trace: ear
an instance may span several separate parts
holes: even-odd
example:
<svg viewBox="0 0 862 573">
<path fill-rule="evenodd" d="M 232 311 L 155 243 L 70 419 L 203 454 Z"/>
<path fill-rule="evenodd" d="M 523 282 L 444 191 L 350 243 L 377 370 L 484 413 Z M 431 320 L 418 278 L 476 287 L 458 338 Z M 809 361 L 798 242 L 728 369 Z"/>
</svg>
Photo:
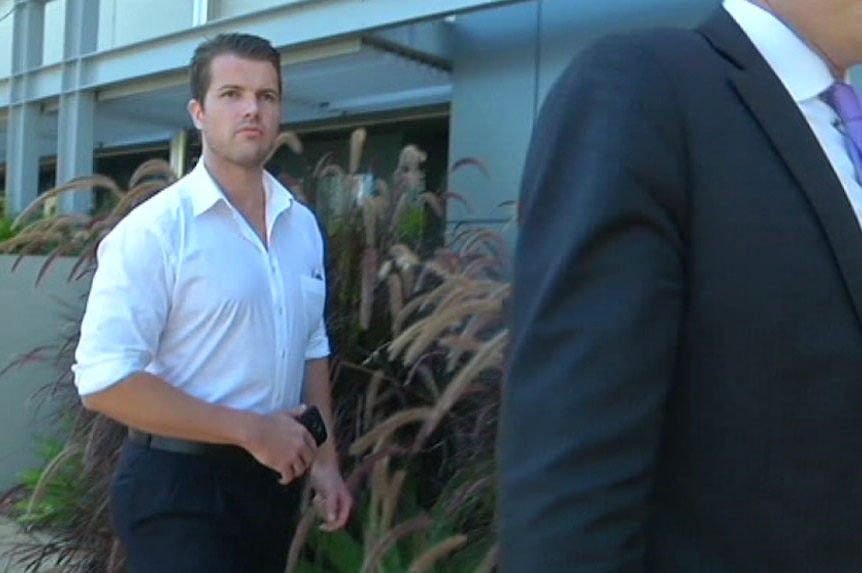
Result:
<svg viewBox="0 0 862 573">
<path fill-rule="evenodd" d="M 194 124 L 197 129 L 202 129 L 202 123 L 204 112 L 203 106 L 199 101 L 195 99 L 191 99 L 187 105 L 187 110 Z"/>
</svg>

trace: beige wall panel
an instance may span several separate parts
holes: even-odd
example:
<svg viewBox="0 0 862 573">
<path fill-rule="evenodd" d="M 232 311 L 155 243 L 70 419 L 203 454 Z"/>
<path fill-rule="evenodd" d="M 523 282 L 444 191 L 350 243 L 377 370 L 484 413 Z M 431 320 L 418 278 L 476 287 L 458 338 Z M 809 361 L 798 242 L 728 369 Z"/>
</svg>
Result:
<svg viewBox="0 0 862 573">
<path fill-rule="evenodd" d="M 5 78 L 11 76 L 12 64 L 12 50 L 13 18 L 11 12 L 13 5 L 13 0 L 0 0 L 0 17 L 6 16 L 0 22 L 0 78 Z"/>
<path fill-rule="evenodd" d="M 174 32 L 191 28 L 193 19 L 193 2 L 189 0 L 101 0 L 100 5 L 98 50 L 105 50 L 113 47 L 126 45 L 161 36 Z"/>
<path fill-rule="evenodd" d="M 44 12 L 43 60 L 43 65 L 48 65 L 60 62 L 63 57 L 65 30 L 66 0 L 51 0 L 45 3 Z"/>
<path fill-rule="evenodd" d="M 209 0 L 212 4 L 211 15 L 213 19 L 230 17 L 257 11 L 274 6 L 288 4 L 296 0 Z"/>
</svg>

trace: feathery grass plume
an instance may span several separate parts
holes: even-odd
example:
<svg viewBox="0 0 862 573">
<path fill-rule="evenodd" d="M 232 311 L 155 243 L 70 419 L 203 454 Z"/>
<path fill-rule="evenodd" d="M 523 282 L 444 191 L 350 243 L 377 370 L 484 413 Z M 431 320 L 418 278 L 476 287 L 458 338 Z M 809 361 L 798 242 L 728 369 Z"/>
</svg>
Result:
<svg viewBox="0 0 862 573">
<path fill-rule="evenodd" d="M 475 281 L 471 281 L 466 277 L 460 275 L 450 279 L 444 283 L 449 288 L 443 289 L 436 289 L 425 301 L 425 308 L 434 307 L 437 313 L 467 301 L 481 299 L 481 295 L 484 294 L 480 284 Z"/>
<path fill-rule="evenodd" d="M 351 135 L 350 142 L 349 169 L 349 173 L 353 174 L 358 171 L 360 162 L 367 137 L 367 133 L 364 127 L 353 131 Z"/>
<path fill-rule="evenodd" d="M 279 133 L 275 140 L 273 148 L 267 156 L 265 162 L 269 162 L 278 150 L 283 147 L 287 147 L 293 154 L 300 155 L 303 151 L 303 145 L 296 133 L 290 130 L 286 130 Z"/>
<path fill-rule="evenodd" d="M 108 190 L 114 198 L 119 198 L 122 194 L 122 192 L 117 184 L 108 177 L 100 175 L 93 175 L 91 176 L 75 178 L 67 183 L 60 185 L 48 190 L 41 194 L 16 217 L 13 222 L 13 227 L 19 228 L 25 225 L 35 215 L 43 210 L 46 202 L 68 192 L 82 190 L 97 188 L 102 188 Z"/>
<path fill-rule="evenodd" d="M 429 366 L 420 360 L 415 363 L 407 375 L 408 384 L 418 377 L 422 381 L 423 387 L 427 390 L 429 398 L 436 402 L 441 393 L 439 386 Z"/>
<path fill-rule="evenodd" d="M 121 572 L 124 567 L 124 557 L 111 531 L 108 504 L 109 485 L 118 451 L 125 435 L 125 429 L 120 425 L 83 408 L 77 395 L 70 370 L 80 331 L 80 314 L 76 309 L 73 328 L 64 329 L 62 342 L 41 356 L 61 373 L 55 380 L 34 391 L 34 395 L 50 401 L 57 417 L 66 418 L 69 429 L 62 452 L 41 468 L 38 482 L 31 491 L 25 516 L 32 515 L 44 501 L 45 492 L 50 491 L 69 466 L 80 467 L 79 483 L 82 493 L 75 501 L 76 511 L 70 523 L 56 523 L 34 544 L 13 547 L 10 552 L 22 564 L 34 569 L 51 560 L 59 571 L 88 571 Z M 18 235 L 0 245 L 0 252 L 18 254 L 14 268 L 27 256 L 37 253 L 47 255 L 36 276 L 40 283 L 59 259 L 70 256 L 76 259 L 66 279 L 70 281 L 86 280 L 95 271 L 95 250 L 100 240 L 132 209 L 177 179 L 166 161 L 156 160 L 143 163 L 132 175 L 128 189 L 124 190 L 109 178 L 99 175 L 81 177 L 56 187 L 39 196 L 15 221 L 22 227 Z M 108 201 L 113 202 L 108 211 L 89 216 L 78 214 L 60 214 L 39 219 L 34 218 L 47 200 L 68 193 L 95 188 L 108 189 Z M 21 364 L 28 362 L 28 356 L 17 361 Z"/>
<path fill-rule="evenodd" d="M 392 456 L 384 456 L 375 461 L 371 467 L 368 487 L 369 498 L 367 516 L 363 533 L 363 539 L 366 556 L 370 553 L 383 534 L 380 525 L 383 499 L 389 483 L 389 470 Z"/>
<path fill-rule="evenodd" d="M 479 566 L 474 573 L 492 573 L 495 569 L 498 563 L 499 549 L 499 545 L 495 543 L 488 551 Z"/>
<path fill-rule="evenodd" d="M 361 285 L 361 299 L 359 314 L 359 325 L 362 330 L 367 330 L 370 326 L 376 284 L 378 257 L 376 249 L 370 248 L 366 248 L 363 254 L 362 264 Z"/>
<path fill-rule="evenodd" d="M 485 163 L 481 159 L 473 157 L 468 157 L 457 160 L 451 167 L 449 171 L 453 173 L 467 166 L 472 166 L 478 169 L 486 178 L 490 178 L 490 173 Z"/>
<path fill-rule="evenodd" d="M 392 246 L 389 250 L 392 260 L 398 269 L 403 270 L 410 269 L 420 264 L 420 259 L 412 249 L 406 245 L 400 243 Z"/>
<path fill-rule="evenodd" d="M 375 196 L 384 198 L 383 199 L 382 207 L 386 210 L 391 202 L 392 192 L 390 185 L 383 179 L 374 180 L 373 189 Z"/>
<path fill-rule="evenodd" d="M 374 410 L 377 404 L 377 396 L 379 395 L 384 378 L 384 374 L 382 370 L 377 370 L 373 374 L 368 387 L 364 408 L 364 414 L 363 418 L 365 421 L 369 421 L 373 420 L 373 416 Z"/>
<path fill-rule="evenodd" d="M 407 476 L 407 471 L 403 469 L 399 469 L 394 472 L 386 487 L 385 491 L 381 492 L 380 503 L 380 516 L 379 527 L 381 532 L 390 530 L 394 521 L 405 480 Z"/>
<path fill-rule="evenodd" d="M 365 560 L 360 569 L 360 573 L 371 573 L 376 571 L 387 552 L 401 539 L 415 532 L 431 527 L 434 523 L 433 519 L 426 515 L 418 515 L 394 527 L 373 546 L 370 551 L 366 553 Z"/>
<path fill-rule="evenodd" d="M 81 453 L 81 448 L 75 444 L 69 444 L 64 447 L 54 458 L 50 460 L 43 470 L 27 502 L 26 508 L 23 517 L 24 522 L 31 519 L 34 514 L 36 506 L 42 499 L 48 486 L 65 465 L 77 459 Z"/>
<path fill-rule="evenodd" d="M 396 317 L 394 317 L 392 325 L 392 331 L 396 339 L 398 339 L 398 334 L 402 333 L 404 329 L 404 323 L 410 319 L 419 310 L 423 303 L 423 298 L 419 297 L 415 297 L 401 307 L 403 308 Z"/>
<path fill-rule="evenodd" d="M 392 317 L 397 317 L 403 308 L 403 303 L 402 280 L 399 274 L 391 274 L 386 278 L 389 295 L 390 307 L 390 312 Z M 397 335 L 397 332 L 395 323 L 393 320 L 392 327 L 393 336 Z"/>
<path fill-rule="evenodd" d="M 483 342 L 479 335 L 486 331 L 500 328 L 503 320 L 502 312 L 491 314 L 477 314 L 469 318 L 463 330 L 456 336 L 446 338 L 448 350 L 446 373 L 452 373 L 467 353 L 476 353 L 481 347 Z M 444 344 L 443 339 L 440 344 Z M 494 295 L 493 291 L 490 296 Z"/>
<path fill-rule="evenodd" d="M 301 517 L 297 523 L 288 553 L 288 558 L 285 571 L 290 572 L 294 571 L 301 556 L 301 553 L 310 534 L 317 517 L 316 509 L 310 506 L 304 510 Z"/>
<path fill-rule="evenodd" d="M 369 248 L 375 248 L 378 241 L 378 222 L 380 218 L 381 203 L 376 197 L 371 200 L 366 202 L 362 207 L 362 220 L 364 225 L 365 235 L 365 245 Z"/>
<path fill-rule="evenodd" d="M 481 348 L 458 372 L 454 379 L 449 384 L 435 405 L 430 416 L 426 420 L 417 440 L 422 441 L 434 431 L 442 418 L 449 412 L 455 403 L 463 394 L 474 378 L 483 370 L 489 368 L 499 368 L 503 358 L 503 350 L 508 340 L 508 332 L 504 330 L 496 335 Z"/>
<path fill-rule="evenodd" d="M 408 206 L 409 198 L 408 194 L 400 194 L 396 200 L 395 207 L 391 215 L 389 223 L 389 234 L 396 234 L 403 221 Z"/>
<path fill-rule="evenodd" d="M 475 353 L 482 347 L 483 342 L 462 333 L 460 334 L 441 337 L 438 342 L 440 346 L 445 347 L 449 356 L 449 361 L 453 362 L 456 366 L 459 362 L 459 358 L 465 353 Z M 447 371 L 451 371 L 455 366 L 447 366 Z"/>
<path fill-rule="evenodd" d="M 440 197 L 432 193 L 425 192 L 420 195 L 420 200 L 430 207 L 435 213 L 438 217 L 442 217 L 446 214 L 443 206 L 443 202 Z"/>
<path fill-rule="evenodd" d="M 425 422 L 434 411 L 432 407 L 422 406 L 395 412 L 383 421 L 378 423 L 364 435 L 356 440 L 350 447 L 350 454 L 356 456 L 360 455 L 372 449 L 378 450 L 384 446 L 391 435 L 406 425 Z"/>
<path fill-rule="evenodd" d="M 495 478 L 491 475 L 483 475 L 483 476 L 458 488 L 454 493 L 443 505 L 444 512 L 452 512 L 456 511 L 473 497 L 483 490 L 492 489 L 495 485 Z"/>
<path fill-rule="evenodd" d="M 442 558 L 448 555 L 465 544 L 468 540 L 468 536 L 461 534 L 457 534 L 451 536 L 426 550 L 409 565 L 407 573 L 426 573 Z"/>
<path fill-rule="evenodd" d="M 450 331 L 453 327 L 457 327 L 473 313 L 502 312 L 501 301 L 492 299 L 480 299 L 478 300 L 469 300 L 453 304 L 438 311 L 416 324 L 421 324 L 418 333 L 405 352 L 402 359 L 408 365 L 413 363 L 418 357 L 429 349 L 431 345 L 437 341 L 444 332 Z"/>
</svg>

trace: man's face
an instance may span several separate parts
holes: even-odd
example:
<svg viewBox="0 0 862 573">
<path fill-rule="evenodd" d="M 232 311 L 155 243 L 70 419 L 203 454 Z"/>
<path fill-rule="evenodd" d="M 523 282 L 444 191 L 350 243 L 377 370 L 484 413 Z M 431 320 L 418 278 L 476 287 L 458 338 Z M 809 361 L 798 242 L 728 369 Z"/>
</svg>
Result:
<svg viewBox="0 0 862 573">
<path fill-rule="evenodd" d="M 220 54 L 213 59 L 210 66 L 210 83 L 202 103 L 192 99 L 189 105 L 189 112 L 197 128 L 201 130 L 205 156 L 211 167 L 231 167 L 260 168 L 273 147 L 280 126 L 280 91 L 276 71 L 270 62 L 246 59 L 230 54 Z"/>
</svg>

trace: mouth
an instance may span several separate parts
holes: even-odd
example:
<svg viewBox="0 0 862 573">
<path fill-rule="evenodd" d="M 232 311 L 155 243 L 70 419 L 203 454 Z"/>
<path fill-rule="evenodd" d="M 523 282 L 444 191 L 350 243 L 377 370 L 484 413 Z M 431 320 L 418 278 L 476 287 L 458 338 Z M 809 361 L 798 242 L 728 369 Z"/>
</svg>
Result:
<svg viewBox="0 0 862 573">
<path fill-rule="evenodd" d="M 239 134 L 254 136 L 263 136 L 263 131 L 261 128 L 253 126 L 249 126 L 241 128 L 236 132 Z"/>
</svg>

